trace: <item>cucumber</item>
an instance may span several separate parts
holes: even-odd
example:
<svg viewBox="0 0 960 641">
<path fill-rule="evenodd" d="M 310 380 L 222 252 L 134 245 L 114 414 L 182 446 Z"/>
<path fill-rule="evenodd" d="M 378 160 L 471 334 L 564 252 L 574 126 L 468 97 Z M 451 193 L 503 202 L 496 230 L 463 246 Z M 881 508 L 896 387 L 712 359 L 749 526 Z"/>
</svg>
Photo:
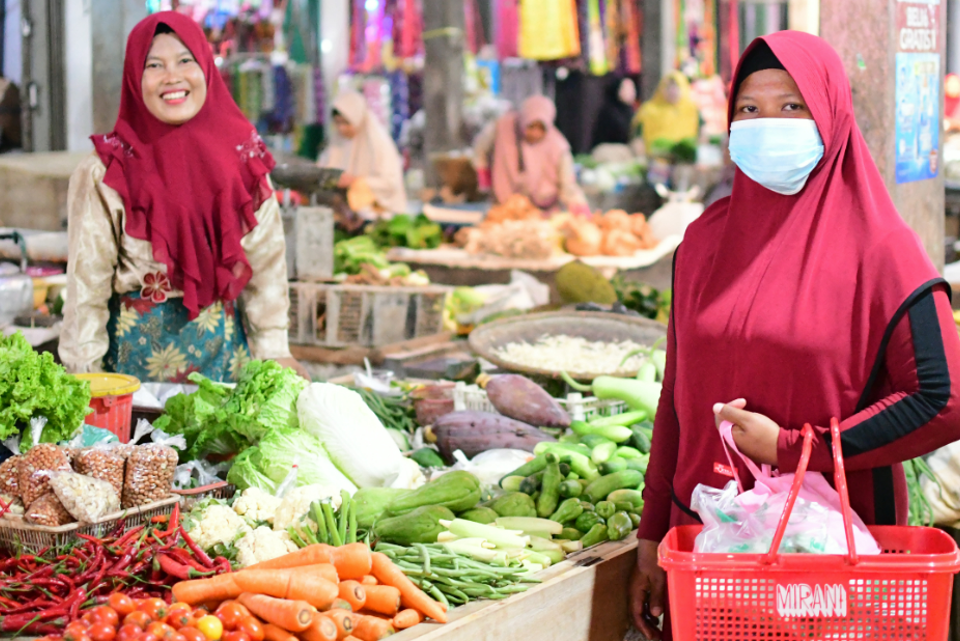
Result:
<svg viewBox="0 0 960 641">
<path fill-rule="evenodd" d="M 644 455 L 638 450 L 632 447 L 628 446 L 622 446 L 617 449 L 615 455 L 624 459 L 630 459 L 639 458 Z"/>
<path fill-rule="evenodd" d="M 545 454 L 538 453 L 535 457 L 512 472 L 504 477 L 509 476 L 519 476 L 526 477 L 543 471 L 546 467 L 547 462 Z"/>
<path fill-rule="evenodd" d="M 522 476 L 507 476 L 502 479 L 500 483 L 501 488 L 507 492 L 518 492 L 522 483 L 526 478 Z"/>
<path fill-rule="evenodd" d="M 571 429 L 581 436 L 581 443 L 588 445 L 585 439 L 591 436 L 598 436 L 619 443 L 623 443 L 630 440 L 634 433 L 627 427 L 619 425 L 595 425 L 592 423 L 586 423 L 582 421 L 574 421 L 571 425 Z M 616 418 L 614 417 L 605 417 L 608 418 Z"/>
<path fill-rule="evenodd" d="M 612 426 L 627 427 L 646 419 L 648 415 L 645 410 L 637 410 L 615 415 L 602 417 L 593 419 L 589 424 L 593 433 L 597 433 L 596 430 Z"/>
<path fill-rule="evenodd" d="M 617 447 L 616 443 L 609 442 L 598 445 L 594 448 L 591 454 L 591 460 L 594 464 L 599 466 L 602 463 L 610 459 L 616 451 Z"/>
<path fill-rule="evenodd" d="M 599 468 L 601 475 L 608 475 L 627 469 L 627 460 L 615 456 L 600 464 Z"/>
<path fill-rule="evenodd" d="M 647 460 L 646 456 L 641 458 L 627 459 L 627 469 L 631 469 L 645 474 L 647 469 Z"/>
<path fill-rule="evenodd" d="M 417 462 L 421 467 L 430 468 L 441 468 L 445 466 L 445 463 L 438 453 L 431 448 L 424 447 L 417 450 L 412 454 L 410 458 Z"/>
<path fill-rule="evenodd" d="M 606 500 L 611 501 L 617 504 L 622 503 L 627 503 L 633 506 L 634 509 L 641 508 L 643 507 L 643 503 L 642 492 L 638 490 L 628 489 L 619 489 L 610 493 L 606 498 Z"/>
<path fill-rule="evenodd" d="M 601 444 L 609 442 L 613 442 L 607 438 L 598 434 L 589 434 L 581 437 L 580 442 L 584 445 L 592 449 Z"/>
<path fill-rule="evenodd" d="M 565 498 L 578 497 L 582 494 L 584 488 L 577 480 L 568 480 L 561 483 L 560 488 L 560 495 Z"/>
<path fill-rule="evenodd" d="M 539 489 L 543 473 L 542 473 L 532 475 L 525 478 L 520 484 L 519 491 L 529 495 L 533 495 Z"/>
<path fill-rule="evenodd" d="M 607 498 L 607 496 L 616 490 L 630 488 L 635 489 L 644 481 L 643 474 L 635 470 L 626 469 L 609 475 L 602 476 L 590 483 L 585 492 L 585 496 L 591 502 L 596 503 Z"/>
</svg>

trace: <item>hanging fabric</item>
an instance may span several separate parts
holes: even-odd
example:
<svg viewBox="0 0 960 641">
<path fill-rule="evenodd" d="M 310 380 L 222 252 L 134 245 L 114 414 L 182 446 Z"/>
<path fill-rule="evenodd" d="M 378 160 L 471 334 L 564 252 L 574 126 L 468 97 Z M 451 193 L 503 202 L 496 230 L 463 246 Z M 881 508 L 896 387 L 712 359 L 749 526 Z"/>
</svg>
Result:
<svg viewBox="0 0 960 641">
<path fill-rule="evenodd" d="M 577 24 L 575 0 L 522 0 L 520 6 L 520 31 L 519 52 L 521 57 L 534 60 L 556 60 L 580 55 L 579 34 Z"/>
<path fill-rule="evenodd" d="M 518 0 L 498 0 L 496 44 L 500 60 L 518 57 L 519 28 L 519 19 Z"/>
<path fill-rule="evenodd" d="M 604 5 L 605 10 L 604 19 L 605 30 L 607 34 L 606 45 L 606 56 L 608 67 L 612 70 L 620 69 L 620 47 L 622 36 L 622 26 L 621 17 L 619 9 L 619 0 L 605 0 Z"/>
<path fill-rule="evenodd" d="M 622 9 L 625 33 L 624 32 L 625 41 L 624 72 L 632 76 L 640 73 L 642 69 L 641 38 L 642 30 L 642 11 L 637 0 L 623 0 Z"/>
<path fill-rule="evenodd" d="M 600 4 L 599 0 L 588 0 L 589 44 L 589 65 L 591 73 L 598 76 L 602 76 L 607 74 L 609 69 L 607 63 L 600 9 Z"/>
<path fill-rule="evenodd" d="M 367 51 L 365 38 L 366 22 L 365 0 L 353 0 L 353 8 L 350 27 L 351 29 L 350 44 L 349 67 L 352 69 L 360 68 L 364 63 Z"/>
</svg>

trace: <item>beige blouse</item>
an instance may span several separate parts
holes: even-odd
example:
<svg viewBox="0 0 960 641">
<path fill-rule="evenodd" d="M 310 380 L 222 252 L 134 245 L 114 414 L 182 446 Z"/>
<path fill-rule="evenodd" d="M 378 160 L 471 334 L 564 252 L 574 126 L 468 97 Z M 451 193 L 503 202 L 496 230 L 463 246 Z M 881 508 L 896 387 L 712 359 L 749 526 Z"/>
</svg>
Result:
<svg viewBox="0 0 960 641">
<path fill-rule="evenodd" d="M 145 276 L 159 272 L 166 273 L 166 266 L 154 260 L 151 242 L 129 237 L 124 230 L 125 211 L 123 201 L 116 191 L 103 183 L 106 168 L 97 155 L 93 154 L 81 163 L 71 177 L 68 194 L 68 282 L 59 352 L 67 371 L 72 373 L 101 371 L 101 362 L 108 349 L 109 339 L 106 328 L 109 317 L 108 303 L 112 295 L 142 290 Z M 255 214 L 259 224 L 240 241 L 252 270 L 252 277 L 239 297 L 251 354 L 256 359 L 290 358 L 287 329 L 289 304 L 284 230 L 276 197 L 270 197 Z M 168 297 L 182 297 L 182 291 L 167 292 Z"/>
</svg>

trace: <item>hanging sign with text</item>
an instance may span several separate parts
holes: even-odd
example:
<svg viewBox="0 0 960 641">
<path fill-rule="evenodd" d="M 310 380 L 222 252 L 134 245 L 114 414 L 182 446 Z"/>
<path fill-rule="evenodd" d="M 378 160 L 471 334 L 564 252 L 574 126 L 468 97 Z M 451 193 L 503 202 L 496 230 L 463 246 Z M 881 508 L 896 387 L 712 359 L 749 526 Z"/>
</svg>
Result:
<svg viewBox="0 0 960 641">
<path fill-rule="evenodd" d="M 940 88 L 941 84 L 940 55 L 941 0 L 897 0 L 897 15 L 896 92 L 896 183 L 903 183 L 932 178 L 938 176 L 941 120 Z"/>
</svg>

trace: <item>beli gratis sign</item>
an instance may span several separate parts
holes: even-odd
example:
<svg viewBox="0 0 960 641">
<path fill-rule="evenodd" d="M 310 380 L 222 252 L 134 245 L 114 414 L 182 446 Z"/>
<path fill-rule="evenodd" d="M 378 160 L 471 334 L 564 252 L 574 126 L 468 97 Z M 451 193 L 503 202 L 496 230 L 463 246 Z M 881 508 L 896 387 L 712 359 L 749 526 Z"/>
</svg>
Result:
<svg viewBox="0 0 960 641">
<path fill-rule="evenodd" d="M 941 0 L 897 0 L 896 107 L 896 183 L 903 183 L 932 178 L 938 175 L 941 116 L 940 83 L 940 52 Z"/>
</svg>

